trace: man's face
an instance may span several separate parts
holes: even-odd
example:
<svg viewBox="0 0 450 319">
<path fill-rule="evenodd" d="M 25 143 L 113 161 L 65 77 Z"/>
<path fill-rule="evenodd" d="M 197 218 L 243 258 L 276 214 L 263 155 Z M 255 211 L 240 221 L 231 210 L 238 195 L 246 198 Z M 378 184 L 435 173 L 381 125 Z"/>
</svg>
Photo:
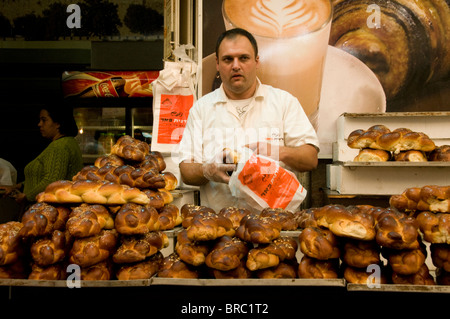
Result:
<svg viewBox="0 0 450 319">
<path fill-rule="evenodd" d="M 225 92 L 230 99 L 241 99 L 250 98 L 254 94 L 256 87 L 256 72 L 259 65 L 259 57 L 255 57 L 255 52 L 249 40 L 244 36 L 239 35 L 233 39 L 225 39 L 221 42 L 216 60 L 217 71 L 219 71 L 223 84 Z"/>
</svg>

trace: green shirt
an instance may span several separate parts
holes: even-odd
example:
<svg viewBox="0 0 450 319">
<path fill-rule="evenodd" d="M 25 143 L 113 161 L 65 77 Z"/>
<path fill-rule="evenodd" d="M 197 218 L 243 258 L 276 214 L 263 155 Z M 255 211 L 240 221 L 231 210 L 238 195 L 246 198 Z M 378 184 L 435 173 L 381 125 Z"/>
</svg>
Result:
<svg viewBox="0 0 450 319">
<path fill-rule="evenodd" d="M 74 175 L 82 169 L 83 163 L 81 151 L 78 142 L 72 137 L 62 137 L 50 143 L 45 150 L 26 166 L 24 170 L 25 181 L 24 182 L 24 192 L 29 201 L 35 201 L 36 195 L 45 190 L 46 186 L 51 183 L 58 180 L 71 180 Z"/>
</svg>

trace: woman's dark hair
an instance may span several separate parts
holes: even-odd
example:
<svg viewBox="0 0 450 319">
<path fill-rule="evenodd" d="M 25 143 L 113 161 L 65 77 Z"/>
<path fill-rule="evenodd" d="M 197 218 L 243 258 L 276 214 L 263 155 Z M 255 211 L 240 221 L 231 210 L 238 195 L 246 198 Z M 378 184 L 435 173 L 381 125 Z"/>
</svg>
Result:
<svg viewBox="0 0 450 319">
<path fill-rule="evenodd" d="M 47 110 L 49 115 L 52 120 L 60 125 L 59 130 L 60 133 L 65 136 L 70 136 L 75 137 L 78 133 L 78 128 L 73 115 L 73 108 L 65 103 L 63 99 L 57 99 L 51 101 L 47 103 L 41 108 Z"/>
<path fill-rule="evenodd" d="M 226 31 L 221 34 L 217 39 L 215 53 L 216 51 L 216 57 L 219 57 L 218 53 L 220 44 L 221 44 L 224 39 L 233 39 L 237 37 L 239 35 L 246 37 L 250 42 L 255 52 L 255 57 L 258 56 L 258 48 L 256 39 L 254 38 L 252 34 L 244 29 L 240 28 L 235 28 Z"/>
</svg>

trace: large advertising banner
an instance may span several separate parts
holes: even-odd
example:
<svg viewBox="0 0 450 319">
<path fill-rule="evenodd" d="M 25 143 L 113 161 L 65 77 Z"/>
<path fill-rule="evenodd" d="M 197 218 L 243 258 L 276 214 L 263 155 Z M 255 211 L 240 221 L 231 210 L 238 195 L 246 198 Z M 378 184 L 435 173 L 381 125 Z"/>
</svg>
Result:
<svg viewBox="0 0 450 319">
<path fill-rule="evenodd" d="M 258 76 L 263 83 L 284 89 L 297 97 L 317 132 L 321 143 L 321 156 L 327 158 L 332 155 L 332 144 L 336 139 L 336 120 L 343 113 L 360 113 L 450 111 L 450 70 L 450 10 L 448 1 L 442 0 L 413 1 L 405 0 L 393 1 L 371 0 L 287 0 L 281 1 L 259 0 L 209 0 L 202 3 L 202 78 L 201 95 L 207 94 L 220 85 L 220 79 L 216 71 L 215 48 L 217 38 L 224 30 L 236 27 L 244 28 L 253 34 L 258 42 L 260 62 Z"/>
</svg>

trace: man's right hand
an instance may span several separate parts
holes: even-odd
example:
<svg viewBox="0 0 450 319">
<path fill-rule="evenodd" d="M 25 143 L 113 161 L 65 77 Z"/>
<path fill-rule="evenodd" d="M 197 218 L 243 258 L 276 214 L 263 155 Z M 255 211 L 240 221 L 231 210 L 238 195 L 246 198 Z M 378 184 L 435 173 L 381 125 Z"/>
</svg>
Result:
<svg viewBox="0 0 450 319">
<path fill-rule="evenodd" d="M 226 163 L 227 159 L 227 151 L 225 150 L 218 153 L 213 159 L 206 163 L 204 163 L 202 167 L 203 175 L 208 180 L 221 183 L 229 183 L 231 173 L 236 169 L 236 164 L 230 164 Z"/>
</svg>

